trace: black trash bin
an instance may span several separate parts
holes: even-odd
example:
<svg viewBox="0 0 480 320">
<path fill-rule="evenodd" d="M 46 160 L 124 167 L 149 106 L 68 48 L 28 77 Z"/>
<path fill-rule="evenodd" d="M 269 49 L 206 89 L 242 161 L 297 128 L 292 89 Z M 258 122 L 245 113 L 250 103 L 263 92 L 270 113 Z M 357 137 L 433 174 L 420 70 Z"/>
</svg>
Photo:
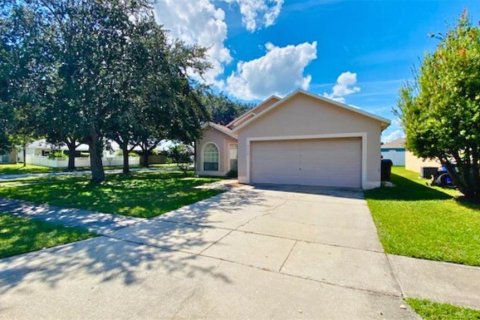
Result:
<svg viewBox="0 0 480 320">
<path fill-rule="evenodd" d="M 393 165 L 393 164 L 392 160 L 388 159 L 382 159 L 381 162 L 381 181 L 390 181 L 391 179 L 391 169 Z"/>
</svg>

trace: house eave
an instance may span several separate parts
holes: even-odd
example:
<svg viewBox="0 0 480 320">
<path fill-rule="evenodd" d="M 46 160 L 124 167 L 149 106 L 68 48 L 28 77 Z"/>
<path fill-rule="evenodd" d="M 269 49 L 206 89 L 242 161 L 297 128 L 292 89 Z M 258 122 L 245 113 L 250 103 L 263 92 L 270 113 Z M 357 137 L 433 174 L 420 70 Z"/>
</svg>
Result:
<svg viewBox="0 0 480 320">
<path fill-rule="evenodd" d="M 229 129 L 222 126 L 216 124 L 212 122 L 206 122 L 202 127 L 202 129 L 204 129 L 208 127 L 210 127 L 232 138 L 236 140 L 237 140 L 237 136 L 233 133 L 233 131 Z"/>
</svg>

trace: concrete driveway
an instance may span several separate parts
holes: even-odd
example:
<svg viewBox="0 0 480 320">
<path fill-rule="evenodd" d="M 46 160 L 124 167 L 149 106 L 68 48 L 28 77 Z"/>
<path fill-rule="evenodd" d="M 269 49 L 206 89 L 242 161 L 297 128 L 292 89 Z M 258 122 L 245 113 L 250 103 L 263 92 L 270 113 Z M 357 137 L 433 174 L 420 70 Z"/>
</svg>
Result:
<svg viewBox="0 0 480 320">
<path fill-rule="evenodd" d="M 110 235 L 7 259 L 0 260 L 0 318 L 11 319 L 67 318 L 76 319 L 94 318 L 111 319 L 155 318 L 264 319 L 318 318 L 327 319 L 411 319 L 417 317 L 402 301 L 399 287 L 392 274 L 389 262 L 378 240 L 375 228 L 367 206 L 360 192 L 305 188 L 265 188 L 242 187 L 151 220 L 122 229 Z"/>
</svg>

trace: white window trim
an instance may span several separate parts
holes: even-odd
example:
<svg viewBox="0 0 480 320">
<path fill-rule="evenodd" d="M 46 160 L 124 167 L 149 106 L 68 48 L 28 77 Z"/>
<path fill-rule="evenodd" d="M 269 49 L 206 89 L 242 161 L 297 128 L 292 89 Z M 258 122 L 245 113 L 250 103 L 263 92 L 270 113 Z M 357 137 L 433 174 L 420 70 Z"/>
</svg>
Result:
<svg viewBox="0 0 480 320">
<path fill-rule="evenodd" d="M 368 189 L 379 186 L 379 182 L 367 182 L 367 132 L 357 132 L 355 133 L 330 134 L 310 135 L 299 135 L 283 136 L 261 137 L 255 137 L 247 138 L 246 141 L 247 152 L 246 159 L 246 176 L 239 182 L 246 183 L 250 183 L 251 177 L 250 167 L 251 153 L 251 142 L 262 141 L 294 140 L 315 139 L 349 138 L 361 138 L 362 142 L 362 149 L 361 180 L 363 189 Z"/>
<path fill-rule="evenodd" d="M 201 172 L 218 172 L 222 171 L 220 169 L 221 162 L 220 159 L 220 149 L 216 143 L 212 141 L 207 141 L 209 142 L 205 142 L 202 147 L 202 151 L 200 154 L 200 166 Z M 209 144 L 213 144 L 217 149 L 218 155 L 218 170 L 204 170 L 203 160 L 204 156 L 205 147 L 209 145 Z"/>
</svg>

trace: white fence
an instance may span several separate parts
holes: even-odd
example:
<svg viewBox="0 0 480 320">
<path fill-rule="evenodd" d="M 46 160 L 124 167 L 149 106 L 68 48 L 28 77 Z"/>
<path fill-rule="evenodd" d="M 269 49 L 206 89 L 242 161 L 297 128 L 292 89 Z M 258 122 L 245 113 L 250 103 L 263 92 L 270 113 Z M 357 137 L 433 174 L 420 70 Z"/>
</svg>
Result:
<svg viewBox="0 0 480 320">
<path fill-rule="evenodd" d="M 390 150 L 388 151 L 383 151 L 381 152 L 383 159 L 388 159 L 392 160 L 394 166 L 405 166 L 405 151 L 400 151 Z"/>
<path fill-rule="evenodd" d="M 50 167 L 55 168 L 64 168 L 68 167 L 68 159 L 58 158 L 52 159 L 43 156 L 27 155 L 26 159 L 26 163 L 34 165 Z M 123 157 L 119 156 L 120 157 L 106 157 L 102 158 L 103 165 L 108 166 L 123 166 Z M 90 167 L 90 157 L 77 157 L 75 160 L 75 167 Z M 140 157 L 129 157 L 129 164 L 134 166 L 139 165 Z"/>
</svg>

